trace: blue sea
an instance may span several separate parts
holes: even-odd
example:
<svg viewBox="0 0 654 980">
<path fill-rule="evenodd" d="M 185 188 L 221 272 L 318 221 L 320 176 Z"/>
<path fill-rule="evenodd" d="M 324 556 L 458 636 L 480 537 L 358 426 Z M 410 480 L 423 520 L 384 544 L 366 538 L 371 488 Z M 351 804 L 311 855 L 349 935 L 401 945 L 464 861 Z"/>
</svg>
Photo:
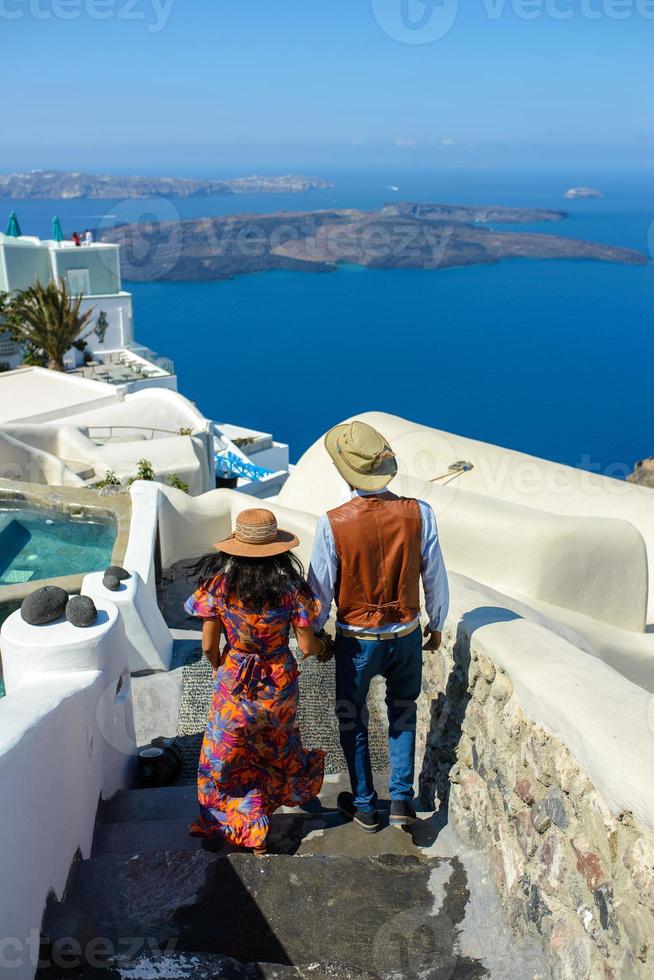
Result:
<svg viewBox="0 0 654 980">
<path fill-rule="evenodd" d="M 639 458 L 654 454 L 654 264 L 638 267 L 584 261 L 514 260 L 495 265 L 439 270 L 372 270 L 343 265 L 334 273 L 273 272 L 208 283 L 126 283 L 133 294 L 136 338 L 176 361 L 180 389 L 210 417 L 273 432 L 277 439 L 289 442 L 294 460 L 327 428 L 347 416 L 370 409 L 388 411 L 433 426 L 612 475 L 623 476 Z M 654 217 L 654 181 L 648 171 L 459 169 L 400 171 L 380 168 L 363 172 L 316 170 L 318 175 L 334 181 L 334 189 L 298 195 L 259 195 L 176 200 L 152 207 L 163 218 L 340 207 L 374 208 L 398 200 L 561 208 L 570 213 L 566 222 L 521 227 L 635 248 L 649 255 Z M 144 204 L 95 201 L 3 202 L 6 212 L 16 207 L 24 233 L 48 235 L 52 216 L 58 213 L 66 232 L 138 215 Z M 564 200 L 564 190 L 581 184 L 599 187 L 606 196 L 599 200 Z"/>
</svg>

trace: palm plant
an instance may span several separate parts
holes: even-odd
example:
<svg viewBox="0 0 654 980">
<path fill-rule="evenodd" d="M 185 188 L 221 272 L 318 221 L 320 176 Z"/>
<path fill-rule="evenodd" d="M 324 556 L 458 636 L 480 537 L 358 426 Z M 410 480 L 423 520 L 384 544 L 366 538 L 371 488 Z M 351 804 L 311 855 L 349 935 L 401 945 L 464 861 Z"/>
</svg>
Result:
<svg viewBox="0 0 654 980">
<path fill-rule="evenodd" d="M 92 309 L 81 313 L 82 293 L 76 296 L 71 294 L 64 279 L 58 283 L 53 282 L 43 285 L 39 282 L 13 295 L 6 304 L 4 312 L 5 320 L 13 339 L 27 350 L 43 352 L 47 361 L 47 368 L 58 371 L 65 371 L 64 356 L 71 347 L 83 348 L 85 338 L 91 332 L 90 328 L 83 336 L 83 331 L 92 315 Z"/>
</svg>

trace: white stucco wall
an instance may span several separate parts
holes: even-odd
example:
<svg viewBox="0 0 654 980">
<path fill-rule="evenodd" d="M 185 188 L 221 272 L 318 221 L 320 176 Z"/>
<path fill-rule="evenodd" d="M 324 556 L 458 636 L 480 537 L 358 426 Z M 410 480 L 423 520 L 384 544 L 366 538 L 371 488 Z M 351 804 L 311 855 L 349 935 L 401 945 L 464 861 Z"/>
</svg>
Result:
<svg viewBox="0 0 654 980">
<path fill-rule="evenodd" d="M 191 494 L 200 494 L 213 485 L 208 445 L 209 435 L 203 432 L 193 436 L 173 435 L 161 438 L 145 439 L 128 432 L 120 437 L 128 440 L 98 444 L 83 431 L 70 425 L 5 425 L 4 432 L 0 434 L 0 470 L 7 470 L 8 478 L 28 480 L 35 476 L 31 481 L 56 485 L 80 485 L 85 479 L 96 480 L 103 479 L 108 471 L 113 471 L 123 483 L 135 475 L 141 458 L 148 459 L 159 479 L 169 479 L 175 474 L 187 483 Z M 79 473 L 88 475 L 80 478 Z"/>
<path fill-rule="evenodd" d="M 83 481 L 64 463 L 57 456 L 28 444 L 20 439 L 19 434 L 15 432 L 13 427 L 5 426 L 3 431 L 0 431 L 0 477 L 7 480 L 28 482 L 37 484 L 67 486 L 80 486 Z"/>
<path fill-rule="evenodd" d="M 505 611 L 494 606 L 492 595 L 477 585 L 466 586 L 459 582 L 454 591 L 448 629 L 453 630 L 461 620 L 471 637 L 471 648 L 505 670 L 513 684 L 515 698 L 529 719 L 561 739 L 588 775 L 615 814 L 629 812 L 654 829 L 654 783 L 648 775 L 654 771 L 654 696 L 622 676 L 609 666 L 588 655 L 541 625 L 505 615 Z"/>
<path fill-rule="evenodd" d="M 171 661 L 173 645 L 172 635 L 159 609 L 155 590 L 150 589 L 136 570 L 127 567 L 131 577 L 121 582 L 118 590 L 110 591 L 103 586 L 103 572 L 90 573 L 84 577 L 81 592 L 93 598 L 97 604 L 113 600 L 122 618 L 127 646 L 127 659 L 130 672 L 168 670 Z"/>
<path fill-rule="evenodd" d="M 0 440 L 0 471 L 7 469 L 7 478 L 57 485 L 78 485 L 83 482 L 76 474 L 94 470 L 89 479 L 102 479 L 110 469 L 123 481 L 135 475 L 140 458 L 149 459 L 159 479 L 168 479 L 176 475 L 189 485 L 190 494 L 198 494 L 215 486 L 215 471 L 212 423 L 201 415 L 192 403 L 178 393 L 164 389 L 150 389 L 128 394 L 110 385 L 39 369 L 30 369 L 0 375 L 0 414 L 5 438 Z M 191 429 L 193 434 L 180 436 L 180 429 Z"/>
<path fill-rule="evenodd" d="M 0 976 L 31 980 L 38 948 L 38 937 L 45 900 L 51 891 L 61 898 L 76 851 L 89 857 L 98 800 L 130 784 L 135 763 L 130 678 L 127 669 L 125 636 L 115 605 L 109 601 L 99 605 L 98 624 L 86 630 L 76 629 L 65 621 L 30 628 L 16 611 L 4 622 L 0 636 L 7 696 L 0 701 L 0 863 L 2 886 L 0 904 Z"/>
</svg>

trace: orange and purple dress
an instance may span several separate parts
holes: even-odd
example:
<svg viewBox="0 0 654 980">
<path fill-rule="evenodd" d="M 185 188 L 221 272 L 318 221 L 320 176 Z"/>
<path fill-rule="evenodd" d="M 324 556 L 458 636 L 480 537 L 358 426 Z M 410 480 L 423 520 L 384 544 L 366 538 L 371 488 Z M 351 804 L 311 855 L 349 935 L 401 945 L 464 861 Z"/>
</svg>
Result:
<svg viewBox="0 0 654 980">
<path fill-rule="evenodd" d="M 258 848 L 266 839 L 272 813 L 281 805 L 296 806 L 315 798 L 323 785 L 325 753 L 321 750 L 304 751 L 297 723 L 299 669 L 289 647 L 290 626 L 308 627 L 319 613 L 320 604 L 308 588 L 288 592 L 278 607 L 252 611 L 225 592 L 224 580 L 220 575 L 195 592 L 185 603 L 186 612 L 199 618 L 221 620 L 229 648 L 215 676 L 213 696 L 199 762 L 198 783 L 200 818 L 190 827 L 191 833 L 203 836 L 221 836 L 233 844 Z"/>
</svg>

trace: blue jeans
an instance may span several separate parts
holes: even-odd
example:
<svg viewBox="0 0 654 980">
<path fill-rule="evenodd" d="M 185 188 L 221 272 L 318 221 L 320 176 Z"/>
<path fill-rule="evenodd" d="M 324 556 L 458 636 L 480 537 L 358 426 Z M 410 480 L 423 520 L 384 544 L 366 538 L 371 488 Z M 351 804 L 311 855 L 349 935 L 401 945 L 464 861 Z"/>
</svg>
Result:
<svg viewBox="0 0 654 980">
<path fill-rule="evenodd" d="M 374 786 L 369 754 L 367 697 L 372 679 L 378 674 L 386 678 L 391 772 L 389 791 L 392 800 L 413 800 L 416 729 L 416 701 L 421 689 L 422 671 L 422 642 L 420 628 L 395 640 L 361 640 L 337 634 L 335 642 L 336 677 L 336 713 L 339 723 L 340 742 L 347 762 L 356 809 L 372 812 L 378 799 Z"/>
</svg>

